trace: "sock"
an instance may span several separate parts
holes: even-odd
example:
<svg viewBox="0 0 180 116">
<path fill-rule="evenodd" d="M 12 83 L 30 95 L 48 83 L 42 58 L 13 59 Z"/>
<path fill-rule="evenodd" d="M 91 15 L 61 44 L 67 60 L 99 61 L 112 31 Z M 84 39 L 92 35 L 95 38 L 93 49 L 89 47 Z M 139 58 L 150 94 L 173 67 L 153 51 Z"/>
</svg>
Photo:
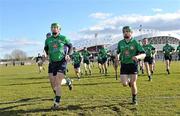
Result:
<svg viewBox="0 0 180 116">
<path fill-rule="evenodd" d="M 137 94 L 133 94 L 132 97 L 133 102 L 137 100 Z"/>
<path fill-rule="evenodd" d="M 91 70 L 89 70 L 90 75 L 91 74 Z"/>
<path fill-rule="evenodd" d="M 55 98 L 55 102 L 59 103 L 61 98 L 61 96 L 56 96 Z"/>
<path fill-rule="evenodd" d="M 105 69 L 105 73 L 107 73 L 107 69 Z"/>
<path fill-rule="evenodd" d="M 69 85 L 69 79 L 66 78 L 65 81 L 66 81 L 66 85 Z"/>
<path fill-rule="evenodd" d="M 144 74 L 144 70 L 142 68 L 142 74 Z"/>
<path fill-rule="evenodd" d="M 151 74 L 153 74 L 153 71 L 151 71 Z"/>
</svg>

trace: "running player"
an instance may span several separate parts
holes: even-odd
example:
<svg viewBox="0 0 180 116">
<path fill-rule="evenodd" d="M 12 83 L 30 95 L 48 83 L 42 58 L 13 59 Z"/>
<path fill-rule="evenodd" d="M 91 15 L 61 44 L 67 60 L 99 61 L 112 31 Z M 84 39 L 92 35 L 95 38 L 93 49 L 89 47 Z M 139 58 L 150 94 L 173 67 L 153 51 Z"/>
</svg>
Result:
<svg viewBox="0 0 180 116">
<path fill-rule="evenodd" d="M 170 73 L 170 66 L 172 58 L 172 54 L 175 49 L 174 50 L 174 46 L 173 48 L 172 46 L 168 44 L 168 41 L 166 41 L 166 44 L 163 48 L 164 57 L 166 64 L 166 70 L 169 75 Z"/>
<path fill-rule="evenodd" d="M 122 28 L 124 39 L 120 41 L 119 41 L 117 49 L 117 54 L 116 59 L 120 58 L 119 59 L 121 63 L 120 74 L 120 78 L 123 85 L 125 86 L 129 85 L 131 87 L 132 97 L 132 104 L 138 105 L 137 104 L 137 88 L 136 83 L 138 75 L 137 76 L 138 70 L 138 60 L 140 59 L 144 59 L 146 55 L 144 50 L 140 44 L 132 37 L 132 33 L 133 33 L 131 28 L 132 27 L 126 26 Z"/>
<path fill-rule="evenodd" d="M 53 35 L 47 39 L 46 38 L 45 45 L 45 50 L 47 55 L 49 55 L 49 61 L 50 63 L 48 68 L 48 72 L 51 78 L 55 78 L 51 80 L 53 81 L 55 85 L 54 86 L 55 97 L 54 104 L 52 108 L 54 109 L 58 109 L 59 107 L 61 96 L 61 84 L 63 77 L 64 79 L 64 74 L 66 70 L 66 61 L 69 61 L 70 59 L 70 57 L 69 56 L 72 50 L 72 45 L 68 39 L 67 38 L 67 37 L 60 34 L 61 28 L 59 24 L 58 23 L 55 23 L 51 24 L 51 30 Z M 68 46 L 69 49 L 67 54 L 64 53 L 64 45 Z"/>
<path fill-rule="evenodd" d="M 80 66 L 82 58 L 80 53 L 78 52 L 77 51 L 75 47 L 74 46 L 73 51 L 72 57 L 74 68 L 75 73 L 79 81 L 80 79 L 80 72 L 81 74 L 80 70 Z"/>
<path fill-rule="evenodd" d="M 142 74 L 144 74 L 144 61 L 142 60 L 138 60 L 138 64 L 139 68 L 140 69 Z M 141 40 L 138 41 L 141 46 L 143 45 Z M 139 71 L 138 72 L 139 74 Z"/>
<path fill-rule="evenodd" d="M 102 73 L 106 75 L 107 75 L 107 63 L 108 51 L 105 47 L 104 45 L 103 45 L 99 52 L 100 57 L 102 58 L 101 65 L 102 69 L 101 67 L 102 70 Z"/>
<path fill-rule="evenodd" d="M 90 62 L 91 67 L 94 67 L 94 55 L 92 53 L 90 57 L 89 56 Z"/>
<path fill-rule="evenodd" d="M 43 67 L 43 57 L 39 54 L 41 53 L 38 53 L 38 57 L 36 58 L 36 62 L 38 65 L 39 73 L 43 72 L 41 71 L 46 69 Z"/>
<path fill-rule="evenodd" d="M 66 73 L 67 71 L 65 71 L 65 78 L 62 80 L 61 85 L 65 85 L 66 84 L 69 87 L 69 90 L 72 90 L 72 80 L 66 77 Z M 54 80 L 56 79 L 54 78 L 52 73 L 49 73 L 49 80 L 50 80 L 51 86 L 52 87 L 53 91 L 55 93 L 54 87 L 55 87 L 55 81 Z M 68 47 L 66 45 L 64 45 L 64 52 L 66 54 L 68 53 Z M 48 33 L 46 34 L 46 39 L 47 39 L 51 37 L 51 33 Z M 50 65 L 51 65 L 51 63 L 49 63 L 49 67 L 51 67 Z M 46 52 L 45 52 L 45 56 L 47 56 Z M 66 70 L 68 70 L 66 69 Z M 44 50 L 45 51 L 45 50 Z M 67 62 L 66 62 L 67 63 Z"/>
<path fill-rule="evenodd" d="M 51 37 L 51 33 L 47 33 L 46 35 L 46 39 L 50 38 Z"/>
<path fill-rule="evenodd" d="M 102 59 L 100 55 L 101 54 L 98 54 L 97 59 L 99 72 L 101 75 L 102 71 L 102 66 L 101 68 Z"/>
<path fill-rule="evenodd" d="M 151 71 L 152 75 L 154 71 L 156 66 L 156 62 L 155 57 L 156 59 L 157 50 L 155 50 L 152 57 L 153 58 L 152 69 L 152 73 Z"/>
<path fill-rule="evenodd" d="M 62 85 L 66 84 L 69 88 L 69 90 L 72 90 L 72 80 L 69 78 L 68 78 L 66 74 L 67 74 L 68 70 L 67 65 L 68 61 L 64 62 L 66 63 L 65 66 L 66 66 L 65 69 L 66 69 L 64 73 L 64 79 L 62 81 L 61 85 Z M 64 45 L 64 54 L 67 55 L 69 50 L 69 47 L 66 45 Z"/>
<path fill-rule="evenodd" d="M 149 45 L 148 40 L 149 39 L 145 38 L 143 40 L 143 47 L 145 51 L 146 55 L 145 59 L 144 60 L 145 68 L 146 66 L 146 71 L 148 75 L 149 81 L 153 80 L 152 79 L 153 69 L 153 64 L 152 66 L 153 62 L 153 56 L 155 52 L 155 47 L 153 47 L 150 43 Z"/>
<path fill-rule="evenodd" d="M 85 46 L 83 52 L 82 50 L 83 61 L 85 73 L 86 76 L 88 74 L 87 72 L 87 68 L 88 66 L 89 73 L 90 76 L 92 73 L 91 69 L 90 62 L 89 58 L 91 55 Z"/>
<path fill-rule="evenodd" d="M 177 46 L 176 52 L 178 52 L 178 59 L 180 62 L 180 43 L 179 41 L 179 46 Z"/>
<path fill-rule="evenodd" d="M 115 50 L 113 51 L 111 51 L 110 58 L 111 60 L 109 61 L 112 61 L 113 67 L 115 71 L 115 77 L 117 81 L 117 71 L 119 63 L 119 62 L 116 58 L 116 54 L 114 54 L 118 51 Z"/>
</svg>

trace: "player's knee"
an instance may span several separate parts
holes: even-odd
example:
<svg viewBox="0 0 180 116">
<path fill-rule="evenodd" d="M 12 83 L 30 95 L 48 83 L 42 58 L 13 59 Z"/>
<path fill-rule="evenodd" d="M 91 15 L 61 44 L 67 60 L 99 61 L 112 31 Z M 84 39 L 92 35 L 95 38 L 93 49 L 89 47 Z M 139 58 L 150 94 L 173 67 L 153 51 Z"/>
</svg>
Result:
<svg viewBox="0 0 180 116">
<path fill-rule="evenodd" d="M 124 87 L 128 86 L 128 82 L 122 82 L 122 84 Z"/>
<path fill-rule="evenodd" d="M 132 82 L 130 83 L 131 87 L 136 87 L 136 82 Z"/>
</svg>

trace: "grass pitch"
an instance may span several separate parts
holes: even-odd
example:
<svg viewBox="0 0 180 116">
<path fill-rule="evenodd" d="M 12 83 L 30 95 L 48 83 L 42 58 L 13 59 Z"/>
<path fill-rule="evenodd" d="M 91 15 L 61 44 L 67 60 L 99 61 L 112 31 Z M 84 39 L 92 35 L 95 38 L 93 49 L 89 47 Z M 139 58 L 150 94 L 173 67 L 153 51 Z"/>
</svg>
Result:
<svg viewBox="0 0 180 116">
<path fill-rule="evenodd" d="M 134 106 L 130 104 L 131 98 L 130 88 L 122 86 L 115 78 L 114 71 L 111 65 L 108 69 L 108 76 L 104 76 L 98 73 L 97 65 L 93 68 L 93 72 L 92 76 L 83 76 L 79 82 L 76 78 L 74 73 L 73 68 L 70 64 L 67 76 L 74 80 L 73 83 L 73 90 L 69 91 L 67 86 L 62 86 L 62 99 L 61 106 L 60 110 L 54 111 L 49 108 L 52 106 L 54 94 L 51 89 L 47 74 L 47 65 L 46 67 L 46 71 L 38 75 L 37 65 L 27 66 L 16 66 L 0 67 L 0 116 L 23 115 L 44 115 L 77 116 L 103 116 L 136 115 L 152 116 L 156 115 L 169 116 L 180 115 L 180 62 L 172 61 L 171 70 L 171 74 L 167 75 L 164 62 L 160 61 L 156 65 L 156 69 L 153 76 L 153 81 L 149 83 L 147 76 L 140 74 L 137 82 L 138 90 L 138 106 Z"/>
</svg>

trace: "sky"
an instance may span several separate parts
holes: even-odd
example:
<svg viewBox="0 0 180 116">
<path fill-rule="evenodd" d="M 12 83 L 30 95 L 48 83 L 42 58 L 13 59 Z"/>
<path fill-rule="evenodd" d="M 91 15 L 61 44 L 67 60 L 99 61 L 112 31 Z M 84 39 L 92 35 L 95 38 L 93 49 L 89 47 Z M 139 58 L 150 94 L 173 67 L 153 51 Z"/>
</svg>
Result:
<svg viewBox="0 0 180 116">
<path fill-rule="evenodd" d="M 50 27 L 51 23 L 57 22 L 61 25 L 62 29 L 61 34 L 67 36 L 71 41 L 83 39 L 90 39 L 95 33 L 102 34 L 110 34 L 115 35 L 119 33 L 122 26 L 127 25 L 137 28 L 141 25 L 145 28 L 155 29 L 163 31 L 172 31 L 180 33 L 180 0 L 0 0 L 0 58 L 4 58 L 5 54 L 9 54 L 15 49 L 20 49 L 26 52 L 28 56 L 35 56 L 39 53 L 42 53 L 44 44 L 45 38 L 46 33 L 50 32 Z"/>
</svg>

